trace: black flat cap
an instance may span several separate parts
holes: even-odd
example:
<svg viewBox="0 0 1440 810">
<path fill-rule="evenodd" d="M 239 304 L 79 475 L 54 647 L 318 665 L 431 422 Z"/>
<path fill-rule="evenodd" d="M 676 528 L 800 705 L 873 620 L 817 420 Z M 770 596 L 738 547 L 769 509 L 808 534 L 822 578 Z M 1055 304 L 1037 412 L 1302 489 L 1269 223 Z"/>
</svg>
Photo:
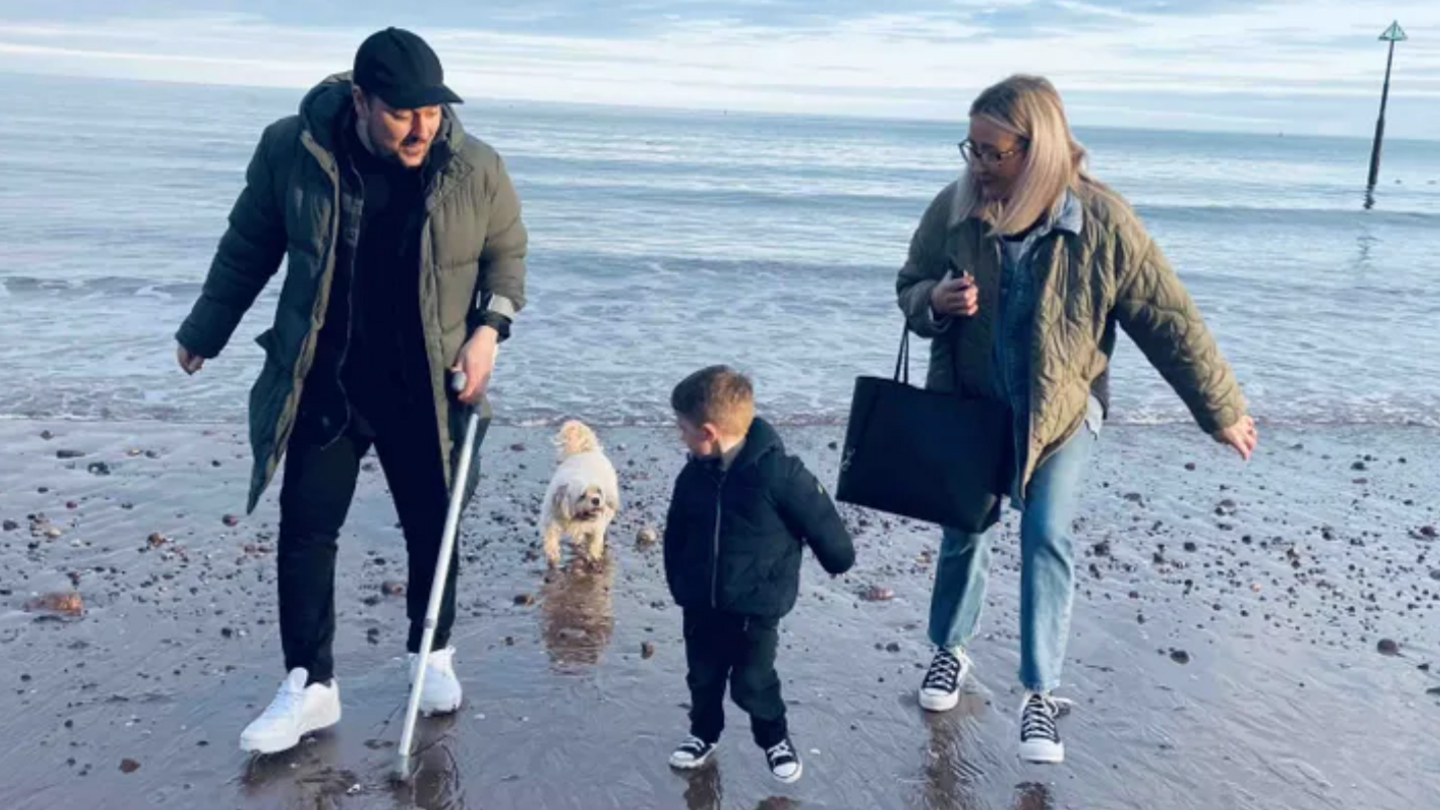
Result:
<svg viewBox="0 0 1440 810">
<path fill-rule="evenodd" d="M 464 101 L 443 83 L 443 68 L 437 55 L 421 37 L 406 30 L 390 27 L 369 36 L 357 50 L 353 72 L 353 83 L 378 96 L 395 109 L 413 109 L 447 103 L 458 104 Z"/>
</svg>

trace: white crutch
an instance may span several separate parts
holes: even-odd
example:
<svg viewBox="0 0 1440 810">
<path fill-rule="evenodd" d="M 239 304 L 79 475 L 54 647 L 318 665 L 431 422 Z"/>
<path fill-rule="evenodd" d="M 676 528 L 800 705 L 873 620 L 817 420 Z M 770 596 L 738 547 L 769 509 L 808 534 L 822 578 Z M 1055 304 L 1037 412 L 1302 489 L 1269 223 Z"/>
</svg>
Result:
<svg viewBox="0 0 1440 810">
<path fill-rule="evenodd" d="M 458 527 L 464 501 L 464 495 L 480 419 L 479 407 L 473 409 L 468 418 L 461 452 L 453 478 L 446 519 L 425 618 L 414 680 L 409 697 L 394 776 L 399 781 L 409 780 L 413 739 L 428 660 L 432 645 L 458 532 Z M 458 392 L 464 389 L 467 380 L 463 372 L 456 372 L 451 387 Z"/>
</svg>

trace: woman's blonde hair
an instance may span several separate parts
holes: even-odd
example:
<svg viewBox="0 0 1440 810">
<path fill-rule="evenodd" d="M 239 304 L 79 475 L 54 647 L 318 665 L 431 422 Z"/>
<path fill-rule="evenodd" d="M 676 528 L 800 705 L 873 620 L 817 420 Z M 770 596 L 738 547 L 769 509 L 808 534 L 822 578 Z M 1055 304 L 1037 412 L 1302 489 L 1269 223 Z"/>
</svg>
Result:
<svg viewBox="0 0 1440 810">
<path fill-rule="evenodd" d="M 970 107 L 970 117 L 980 117 L 1024 140 L 1024 166 L 1017 179 L 1010 200 L 1002 201 L 985 200 L 979 182 L 967 170 L 958 189 L 955 214 L 956 222 L 975 217 L 989 224 L 994 234 L 1009 235 L 1024 231 L 1060 205 L 1065 191 L 1088 179 L 1085 170 L 1086 151 L 1071 132 L 1059 93 L 1047 79 L 1038 76 L 1014 75 L 982 92 Z"/>
</svg>

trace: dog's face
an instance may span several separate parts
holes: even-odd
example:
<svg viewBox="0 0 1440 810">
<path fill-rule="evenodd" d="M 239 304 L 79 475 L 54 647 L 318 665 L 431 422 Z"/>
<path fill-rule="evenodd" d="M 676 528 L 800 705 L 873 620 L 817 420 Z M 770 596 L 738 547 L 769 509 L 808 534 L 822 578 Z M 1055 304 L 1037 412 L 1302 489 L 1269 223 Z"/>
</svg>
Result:
<svg viewBox="0 0 1440 810">
<path fill-rule="evenodd" d="M 601 515 L 605 507 L 604 494 L 599 486 L 592 485 L 580 491 L 575 491 L 568 487 L 562 487 L 555 493 L 556 511 L 567 520 L 579 522 L 594 520 Z"/>
</svg>

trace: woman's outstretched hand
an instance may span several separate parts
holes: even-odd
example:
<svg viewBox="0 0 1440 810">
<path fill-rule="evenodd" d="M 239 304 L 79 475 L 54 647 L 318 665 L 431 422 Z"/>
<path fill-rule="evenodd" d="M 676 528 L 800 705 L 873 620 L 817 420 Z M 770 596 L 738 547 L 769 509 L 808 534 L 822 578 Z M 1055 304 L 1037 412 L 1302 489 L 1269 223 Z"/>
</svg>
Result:
<svg viewBox="0 0 1440 810">
<path fill-rule="evenodd" d="M 1244 460 L 1248 461 L 1253 453 L 1258 443 L 1258 433 L 1253 419 L 1248 414 L 1229 427 L 1218 431 L 1212 434 L 1217 442 L 1234 448 Z"/>
</svg>

